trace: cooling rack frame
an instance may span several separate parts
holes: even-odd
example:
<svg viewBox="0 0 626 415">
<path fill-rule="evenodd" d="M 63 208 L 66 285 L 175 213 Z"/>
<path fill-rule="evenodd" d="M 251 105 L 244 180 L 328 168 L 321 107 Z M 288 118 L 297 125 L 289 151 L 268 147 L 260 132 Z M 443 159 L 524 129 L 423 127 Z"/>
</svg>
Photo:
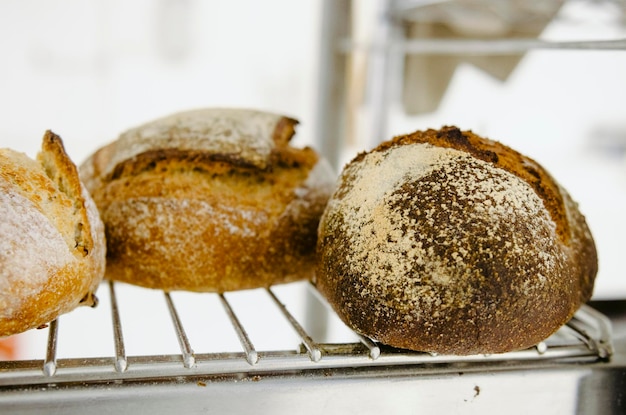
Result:
<svg viewBox="0 0 626 415">
<path fill-rule="evenodd" d="M 221 378 L 251 376 L 303 375 L 309 372 L 343 373 L 361 370 L 387 371 L 391 368 L 410 368 L 413 374 L 443 374 L 462 371 L 494 371 L 548 366 L 562 364 L 586 364 L 610 360 L 613 350 L 610 319 L 588 305 L 582 306 L 571 320 L 551 337 L 529 349 L 500 354 L 464 356 L 441 355 L 413 352 L 389 347 L 355 333 L 355 342 L 343 343 L 324 343 L 316 341 L 283 303 L 272 288 L 263 289 L 298 336 L 300 343 L 296 348 L 286 347 L 282 350 L 258 351 L 238 317 L 237 313 L 224 294 L 202 294 L 218 296 L 223 308 L 240 340 L 241 350 L 210 353 L 194 350 L 186 334 L 185 326 L 169 293 L 162 293 L 174 327 L 174 332 L 180 348 L 180 354 L 126 356 L 122 318 L 117 304 L 115 283 L 107 282 L 110 293 L 111 316 L 115 349 L 110 356 L 90 358 L 69 358 L 57 359 L 58 321 L 52 322 L 48 329 L 48 339 L 44 358 L 40 360 L 0 361 L 0 390 L 40 387 L 47 385 L 86 385 L 193 378 Z M 330 308 L 311 283 L 307 287 L 325 307 Z"/>
</svg>

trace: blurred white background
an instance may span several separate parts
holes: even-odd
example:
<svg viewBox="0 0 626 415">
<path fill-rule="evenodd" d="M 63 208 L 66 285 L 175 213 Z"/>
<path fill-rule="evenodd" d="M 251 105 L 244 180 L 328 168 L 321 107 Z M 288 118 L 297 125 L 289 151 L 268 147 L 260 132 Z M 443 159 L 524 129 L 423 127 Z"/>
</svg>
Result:
<svg viewBox="0 0 626 415">
<path fill-rule="evenodd" d="M 0 3 L 0 147 L 10 147 L 34 156 L 38 151 L 44 131 L 49 128 L 61 136 L 72 159 L 80 164 L 89 154 L 127 129 L 172 112 L 208 106 L 235 106 L 277 111 L 301 120 L 295 143 L 318 145 L 322 137 L 315 137 L 316 108 L 320 85 L 319 80 L 322 0 L 242 0 L 220 1 L 182 0 L 58 0 L 5 0 Z M 561 51 L 543 50 L 528 52 L 504 82 L 486 72 L 466 63 L 458 66 L 435 112 L 407 116 L 399 92 L 404 76 L 397 67 L 388 74 L 389 100 L 383 109 L 386 124 L 381 136 L 371 138 L 372 100 L 378 98 L 364 81 L 378 74 L 368 57 L 353 60 L 352 72 L 346 74 L 352 87 L 357 89 L 347 107 L 352 124 L 347 134 L 331 138 L 342 142 L 342 161 L 382 140 L 418 129 L 455 125 L 513 146 L 543 164 L 570 192 L 588 218 L 598 246 L 601 264 L 594 299 L 626 298 L 626 278 L 623 265 L 626 222 L 626 51 Z M 626 39 L 623 2 L 570 0 L 540 35 L 546 40 Z M 123 307 L 129 315 L 129 326 L 141 328 L 147 314 L 164 313 L 162 300 L 148 300 L 159 294 L 122 286 Z M 367 44 L 376 42 L 381 21 L 374 0 L 355 1 L 354 36 Z M 92 327 L 95 318 L 109 326 L 108 291 L 102 290 L 103 306 L 97 310 L 81 309 L 62 318 L 60 327 Z M 92 330 L 84 336 L 96 344 L 88 353 L 97 355 L 111 353 L 110 331 Z M 31 349 L 24 356 L 40 356 L 45 331 L 29 332 Z M 195 315 L 193 305 L 199 301 L 193 294 L 180 294 L 184 314 Z M 152 327 L 153 332 L 168 336 L 170 344 L 158 353 L 176 353 L 177 346 L 168 332 Z M 305 309 L 299 288 L 287 296 L 295 299 L 296 313 Z M 60 345 L 62 355 L 84 355 L 63 341 Z M 347 109 L 338 102 L 337 111 Z"/>
<path fill-rule="evenodd" d="M 51 1 L 29 0 L 8 0 L 0 3 L 0 54 L 2 61 L 0 68 L 0 143 L 35 155 L 44 131 L 50 128 L 63 138 L 70 156 L 78 163 L 99 146 L 114 139 L 123 130 L 173 112 L 208 106 L 244 106 L 285 113 L 302 120 L 299 135 L 306 141 L 314 104 L 320 3 L 314 0 L 226 1 L 178 0 L 141 0 L 130 2 L 118 0 L 69 0 Z"/>
</svg>

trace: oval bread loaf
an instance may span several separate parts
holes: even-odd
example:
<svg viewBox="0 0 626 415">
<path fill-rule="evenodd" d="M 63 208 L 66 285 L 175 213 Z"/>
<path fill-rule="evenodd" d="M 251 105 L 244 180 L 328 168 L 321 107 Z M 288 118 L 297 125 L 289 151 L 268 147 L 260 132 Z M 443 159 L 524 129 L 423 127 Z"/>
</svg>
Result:
<svg viewBox="0 0 626 415">
<path fill-rule="evenodd" d="M 47 324 L 61 314 L 69 312 L 78 306 L 95 304 L 95 292 L 104 275 L 106 249 L 103 226 L 94 203 L 80 182 L 77 169 L 65 152 L 61 139 L 48 130 L 43 139 L 42 148 L 35 161 L 24 154 L 8 149 L 0 149 L 0 237 L 0 336 L 7 336 Z"/>
<path fill-rule="evenodd" d="M 317 286 L 347 325 L 365 335 L 392 346 L 420 351 L 461 355 L 497 353 L 527 348 L 547 338 L 571 318 L 577 309 L 590 298 L 597 269 L 597 257 L 594 242 L 584 218 L 566 191 L 536 162 L 503 145 L 453 127 L 446 127 L 440 130 L 429 130 L 398 137 L 356 157 L 343 169 L 337 190 L 331 198 L 319 227 Z"/>
<path fill-rule="evenodd" d="M 289 145 L 297 122 L 290 118 L 266 112 L 238 109 L 202 109 L 170 115 L 125 132 L 116 141 L 98 151 L 81 166 L 81 173 L 99 209 L 105 225 L 108 244 L 107 278 L 157 289 L 219 292 L 262 287 L 311 277 L 314 269 L 317 226 L 335 179 L 328 164 L 311 148 L 298 149 Z"/>
</svg>

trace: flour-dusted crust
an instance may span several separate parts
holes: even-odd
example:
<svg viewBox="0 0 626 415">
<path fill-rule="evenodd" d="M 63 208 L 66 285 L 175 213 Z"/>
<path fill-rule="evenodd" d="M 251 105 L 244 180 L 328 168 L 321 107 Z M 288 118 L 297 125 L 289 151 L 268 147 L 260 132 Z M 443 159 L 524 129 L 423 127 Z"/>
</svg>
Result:
<svg viewBox="0 0 626 415">
<path fill-rule="evenodd" d="M 32 160 L 22 153 L 7 149 L 0 149 L 0 264 L 0 337 L 22 332 L 45 324 L 80 305 L 94 305 L 95 299 L 94 294 L 104 274 L 105 254 L 104 228 L 94 203 L 80 182 L 76 167 L 65 153 L 61 139 L 51 132 L 46 132 L 37 160 Z"/>
<path fill-rule="evenodd" d="M 118 140 L 99 150 L 81 166 L 81 174 L 97 204 L 106 227 L 108 246 L 107 278 L 148 287 L 169 290 L 207 291 L 220 292 L 265 286 L 312 277 L 318 222 L 335 182 L 329 164 L 310 148 L 299 149 L 288 145 L 298 123 L 290 118 L 260 111 L 237 109 L 202 109 L 168 116 L 123 133 Z"/>
<path fill-rule="evenodd" d="M 370 152 L 361 154 L 346 166 L 321 222 L 318 243 L 319 264 L 315 283 L 346 323 L 355 330 L 392 346 L 430 352 L 459 354 L 498 353 L 529 347 L 548 337 L 569 319 L 581 304 L 590 298 L 597 269 L 595 245 L 584 219 L 567 193 L 537 163 L 502 145 L 452 127 L 439 130 L 429 130 L 395 138 Z"/>
</svg>

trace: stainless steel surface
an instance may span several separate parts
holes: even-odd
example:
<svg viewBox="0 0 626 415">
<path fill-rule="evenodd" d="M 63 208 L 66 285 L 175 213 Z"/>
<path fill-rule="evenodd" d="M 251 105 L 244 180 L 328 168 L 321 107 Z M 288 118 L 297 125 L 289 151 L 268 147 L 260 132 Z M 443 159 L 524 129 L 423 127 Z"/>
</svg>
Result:
<svg viewBox="0 0 626 415">
<path fill-rule="evenodd" d="M 127 367 L 127 361 L 123 337 L 123 333 L 121 323 L 115 290 L 113 281 L 109 281 L 108 285 L 110 290 L 111 314 L 113 329 L 113 333 L 115 348 L 115 369 L 119 372 L 124 372 Z"/>
<path fill-rule="evenodd" d="M 557 368 L 547 368 L 531 371 L 524 370 L 495 373 L 476 373 L 460 372 L 446 376 L 427 374 L 417 376 L 410 371 L 399 369 L 386 372 L 348 372 L 326 376 L 317 372 L 303 379 L 290 376 L 268 377 L 264 376 L 244 377 L 216 381 L 199 378 L 194 381 L 143 382 L 136 384 L 124 384 L 98 385 L 88 391 L 60 386 L 32 393 L 29 397 L 30 407 L 21 413 L 156 413 L 228 413 L 311 414 L 391 413 L 395 414 L 436 413 L 484 414 L 489 413 L 524 414 L 623 414 L 623 407 L 616 406 L 624 399 L 617 388 L 624 387 L 624 380 L 610 371 L 600 373 L 590 370 L 583 373 Z M 19 409 L 19 406 L 3 405 L 6 414 Z M 3 400 L 9 403 L 14 396 Z"/>
<path fill-rule="evenodd" d="M 47 376 L 53 376 L 56 371 L 56 351 L 58 331 L 58 324 L 57 320 L 50 322 L 47 348 L 43 366 L 43 373 Z"/>
<path fill-rule="evenodd" d="M 181 354 L 183 361 L 184 367 L 189 368 L 195 364 L 195 359 L 194 354 L 182 324 L 175 307 L 172 301 L 169 293 L 165 292 L 164 294 L 167 305 L 169 311 L 175 328 L 177 340 L 181 350 Z"/>
<path fill-rule="evenodd" d="M 334 168 L 338 166 L 346 127 L 345 108 L 346 104 L 346 78 L 347 65 L 345 56 L 337 52 L 336 47 L 342 39 L 349 38 L 352 26 L 351 22 L 352 4 L 350 0 L 324 0 L 322 4 L 322 23 L 320 45 L 319 72 L 315 130 L 314 135 L 317 139 L 319 150 Z"/>
<path fill-rule="evenodd" d="M 219 294 L 219 297 L 230 320 L 240 340 L 245 353 L 247 362 L 252 365 L 256 364 L 258 361 L 258 355 L 244 327 L 243 327 L 235 313 L 223 294 Z"/>
<path fill-rule="evenodd" d="M 518 39 L 406 39 L 385 43 L 359 44 L 346 39 L 342 40 L 338 45 L 338 50 L 343 53 L 349 53 L 360 49 L 372 53 L 380 53 L 391 50 L 395 53 L 400 53 L 408 55 L 415 54 L 442 55 L 466 54 L 485 55 L 507 55 L 534 50 L 581 50 L 598 51 L 605 50 L 626 51 L 626 39 L 618 39 L 591 41 L 548 41 L 537 39 Z"/>
<path fill-rule="evenodd" d="M 482 410 L 505 399 L 538 394 L 533 399 L 544 399 L 547 394 L 564 401 L 555 403 L 554 409 L 597 407 L 599 397 L 610 398 L 610 404 L 623 411 L 626 407 L 625 384 L 626 380 L 626 307 L 623 303 L 611 312 L 612 320 L 592 307 L 584 306 L 569 323 L 547 340 L 530 349 L 498 355 L 452 356 L 410 352 L 387 347 L 355 334 L 353 342 L 336 343 L 313 339 L 273 289 L 259 291 L 258 295 L 268 296 L 277 309 L 277 316 L 283 316 L 298 334 L 300 346 L 292 348 L 287 343 L 283 350 L 255 351 L 253 342 L 239 318 L 237 309 L 223 295 L 203 294 L 223 298 L 224 310 L 241 340 L 242 349 L 212 353 L 196 350 L 185 334 L 185 324 L 169 294 L 164 296 L 175 329 L 173 334 L 181 344 L 181 354 L 162 355 L 124 356 L 122 338 L 124 315 L 120 315 L 115 295 L 111 296 L 110 312 L 116 340 L 111 355 L 93 358 L 56 358 L 57 332 L 62 319 L 50 325 L 48 348 L 42 351 L 42 360 L 0 362 L 0 411 L 8 413 L 27 413 L 45 409 L 50 413 L 83 413 L 87 404 L 91 413 L 106 413 L 117 410 L 129 411 L 136 407 L 164 414 L 173 408 L 168 399 L 174 399 L 179 410 L 192 414 L 209 409 L 222 411 L 247 408 L 242 412 L 252 412 L 264 408 L 278 414 L 297 407 L 300 413 L 314 413 L 327 404 L 339 409 L 357 397 L 371 408 L 398 403 L 399 412 L 409 412 L 420 402 L 428 408 L 444 400 L 452 407 Z M 327 307 L 311 285 L 307 287 L 320 302 L 319 307 Z M 267 320 L 265 330 L 272 330 L 277 322 Z M 599 406 L 603 411 L 586 413 L 608 413 L 606 402 Z M 518 409 L 529 409 L 534 400 L 530 400 Z M 111 293 L 115 293 L 115 284 L 110 284 Z M 221 334 L 208 332 L 207 337 Z"/>
</svg>

